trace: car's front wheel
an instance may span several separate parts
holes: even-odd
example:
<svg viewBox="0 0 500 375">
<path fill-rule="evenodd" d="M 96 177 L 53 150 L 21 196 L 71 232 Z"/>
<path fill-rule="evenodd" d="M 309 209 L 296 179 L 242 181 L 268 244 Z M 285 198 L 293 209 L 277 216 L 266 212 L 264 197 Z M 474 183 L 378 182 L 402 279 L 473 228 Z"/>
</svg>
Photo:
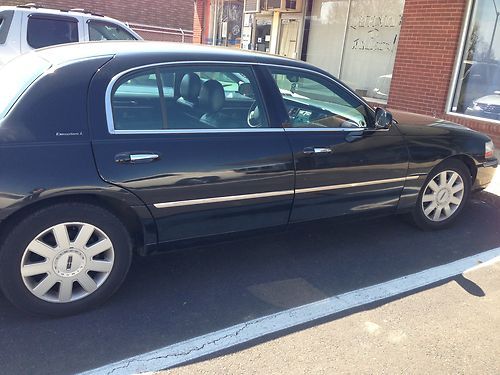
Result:
<svg viewBox="0 0 500 375">
<path fill-rule="evenodd" d="M 423 229 L 438 229 L 446 227 L 453 223 L 463 209 L 465 205 L 469 195 L 471 187 L 471 177 L 468 168 L 460 160 L 449 160 L 444 162 L 436 168 L 430 173 L 419 194 L 417 204 L 413 212 L 413 219 L 418 226 Z"/>
<path fill-rule="evenodd" d="M 131 260 L 131 243 L 129 234 L 118 218 L 108 211 L 94 205 L 78 203 L 70 203 L 56 205 L 42 209 L 24 219 L 7 236 L 0 250 L 0 287 L 7 298 L 21 309 L 38 314 L 59 316 L 77 313 L 102 302 L 112 295 L 122 283 L 129 268 Z"/>
</svg>

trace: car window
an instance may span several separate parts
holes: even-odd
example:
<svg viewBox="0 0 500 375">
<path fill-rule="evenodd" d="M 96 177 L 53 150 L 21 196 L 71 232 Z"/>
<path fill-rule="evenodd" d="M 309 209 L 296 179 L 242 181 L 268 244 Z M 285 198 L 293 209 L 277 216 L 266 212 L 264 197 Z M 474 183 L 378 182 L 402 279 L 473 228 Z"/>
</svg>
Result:
<svg viewBox="0 0 500 375">
<path fill-rule="evenodd" d="M 290 120 L 288 126 L 298 128 L 366 128 L 371 122 L 369 114 L 365 105 L 358 99 L 330 81 L 318 75 L 291 69 L 283 69 L 278 68 L 270 70 L 283 98 Z"/>
<path fill-rule="evenodd" d="M 136 40 L 136 38 L 129 32 L 122 27 L 116 24 L 102 21 L 88 20 L 89 36 L 89 41 L 115 40 Z"/>
<path fill-rule="evenodd" d="M 267 117 L 264 112 L 257 84 L 251 68 L 247 67 L 217 67 L 165 67 L 127 75 L 117 82 L 112 91 L 111 101 L 113 114 L 114 130 L 132 130 L 136 131 L 165 129 L 169 130 L 190 129 L 246 129 L 268 127 Z"/>
<path fill-rule="evenodd" d="M 36 15 L 31 15 L 28 20 L 27 39 L 28 43 L 31 47 L 36 49 L 53 45 L 76 42 L 79 42 L 78 29 L 78 22 L 75 18 L 67 17 L 48 17 Z"/>
<path fill-rule="evenodd" d="M 0 81 L 2 84 L 2 93 L 0 96 L 0 119 L 4 117 L 22 94 L 43 72 L 50 68 L 50 63 L 34 54 L 29 53 L 16 58 L 1 68 L 0 69 Z"/>
<path fill-rule="evenodd" d="M 8 11 L 4 11 L 0 12 L 0 44 L 4 44 L 6 41 L 7 37 L 10 27 L 14 13 L 14 11 L 10 10 L 6 10 Z"/>
</svg>

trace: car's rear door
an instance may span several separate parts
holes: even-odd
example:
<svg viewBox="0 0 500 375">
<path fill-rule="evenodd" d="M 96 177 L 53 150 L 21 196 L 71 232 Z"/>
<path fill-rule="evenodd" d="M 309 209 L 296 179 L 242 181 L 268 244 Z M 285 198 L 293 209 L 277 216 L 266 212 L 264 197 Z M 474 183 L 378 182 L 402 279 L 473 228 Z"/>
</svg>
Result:
<svg viewBox="0 0 500 375">
<path fill-rule="evenodd" d="M 283 128 L 266 113 L 256 72 L 252 66 L 243 64 L 205 63 L 201 65 L 176 63 L 134 70 L 114 80 L 107 90 L 106 104 L 93 100 L 90 117 L 93 133 L 93 147 L 98 169 L 103 179 L 132 191 L 144 201 L 156 219 L 160 242 L 255 229 L 287 223 L 292 205 L 294 177 L 292 153 Z M 114 73 L 110 63 L 97 74 L 91 86 L 91 98 L 105 99 L 99 94 Z M 250 127 L 247 121 L 248 113 L 260 117 L 258 127 Z M 199 80 L 199 86 L 192 80 L 195 74 Z M 240 77 L 236 81 L 227 77 Z"/>
<path fill-rule="evenodd" d="M 372 110 L 357 97 L 345 88 L 327 76 L 319 73 L 303 69 L 274 66 L 269 69 L 272 80 L 276 82 L 289 116 L 285 129 L 293 150 L 296 172 L 295 199 L 290 222 L 296 222 L 375 210 L 390 211 L 396 208 L 405 183 L 408 166 L 408 154 L 404 139 L 395 126 L 388 129 L 375 129 Z"/>
</svg>

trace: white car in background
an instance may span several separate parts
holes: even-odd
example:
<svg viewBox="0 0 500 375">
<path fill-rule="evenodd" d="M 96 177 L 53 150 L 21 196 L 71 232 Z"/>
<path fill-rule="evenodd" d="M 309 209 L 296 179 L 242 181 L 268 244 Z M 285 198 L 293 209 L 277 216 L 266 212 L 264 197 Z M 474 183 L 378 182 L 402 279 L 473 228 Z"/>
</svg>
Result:
<svg viewBox="0 0 500 375">
<path fill-rule="evenodd" d="M 125 24 L 117 20 L 80 9 L 65 10 L 47 9 L 29 4 L 20 6 L 0 6 L 0 67 L 17 56 L 35 49 L 59 44 L 88 41 L 113 40 L 138 40 L 143 39 Z"/>
<path fill-rule="evenodd" d="M 377 81 L 377 87 L 372 90 L 372 97 L 377 99 L 388 100 L 388 94 L 389 92 L 392 79 L 392 74 L 386 74 L 388 75 L 383 75 L 378 78 Z"/>
<path fill-rule="evenodd" d="M 493 94 L 484 96 L 473 100 L 472 106 L 467 107 L 465 114 L 467 115 L 486 118 L 496 120 L 500 120 L 500 91 L 495 91 Z"/>
</svg>

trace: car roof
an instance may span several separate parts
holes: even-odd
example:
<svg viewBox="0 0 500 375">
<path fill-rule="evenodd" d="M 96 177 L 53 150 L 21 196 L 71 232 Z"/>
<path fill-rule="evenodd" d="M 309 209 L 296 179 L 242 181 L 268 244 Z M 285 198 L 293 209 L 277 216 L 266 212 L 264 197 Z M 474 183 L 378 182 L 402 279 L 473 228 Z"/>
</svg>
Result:
<svg viewBox="0 0 500 375">
<path fill-rule="evenodd" d="M 83 16 L 89 18 L 93 18 L 111 20 L 121 22 L 117 20 L 103 15 L 94 13 L 90 11 L 78 8 L 70 9 L 65 10 L 65 9 L 48 8 L 35 6 L 0 6 L 0 11 L 7 10 L 12 10 L 17 12 L 30 13 L 41 13 L 46 14 L 65 15 L 69 16 L 78 17 Z"/>
<path fill-rule="evenodd" d="M 208 46 L 184 43 L 141 41 L 105 41 L 103 42 L 95 42 L 75 43 L 49 47 L 37 50 L 33 52 L 48 61 L 54 66 L 102 56 L 127 57 L 143 57 L 146 65 L 148 58 L 155 59 L 161 58 L 164 62 L 183 61 L 227 61 L 284 65 L 300 67 L 320 71 L 321 70 L 305 62 L 259 52 L 247 51 L 234 48 Z"/>
</svg>

